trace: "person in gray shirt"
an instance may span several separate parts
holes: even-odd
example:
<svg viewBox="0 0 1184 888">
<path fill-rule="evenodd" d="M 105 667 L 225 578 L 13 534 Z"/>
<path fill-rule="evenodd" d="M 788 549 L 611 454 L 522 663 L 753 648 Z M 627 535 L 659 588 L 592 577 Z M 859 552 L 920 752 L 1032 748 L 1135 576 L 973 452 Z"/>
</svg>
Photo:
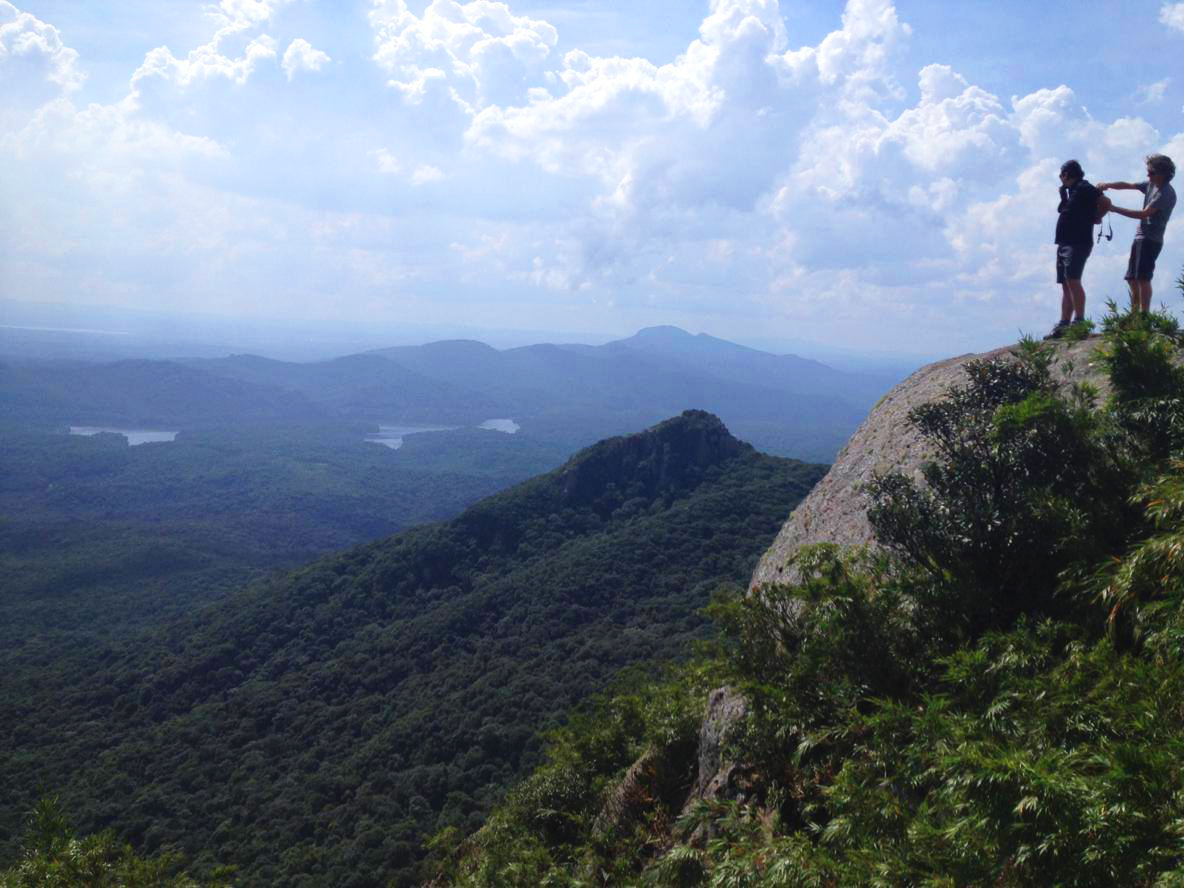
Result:
<svg viewBox="0 0 1184 888">
<path fill-rule="evenodd" d="M 1176 203 L 1176 194 L 1170 183 L 1175 173 L 1175 165 L 1169 157 L 1158 153 L 1146 157 L 1147 181 L 1136 183 L 1119 182 L 1099 183 L 1096 187 L 1102 191 L 1110 189 L 1128 189 L 1141 191 L 1145 196 L 1143 210 L 1132 210 L 1112 206 L 1111 211 L 1120 215 L 1138 220 L 1139 224 L 1132 245 L 1126 278 L 1130 291 L 1132 311 L 1149 311 L 1152 293 L 1151 281 L 1156 261 L 1162 247 L 1166 226 Z"/>
</svg>

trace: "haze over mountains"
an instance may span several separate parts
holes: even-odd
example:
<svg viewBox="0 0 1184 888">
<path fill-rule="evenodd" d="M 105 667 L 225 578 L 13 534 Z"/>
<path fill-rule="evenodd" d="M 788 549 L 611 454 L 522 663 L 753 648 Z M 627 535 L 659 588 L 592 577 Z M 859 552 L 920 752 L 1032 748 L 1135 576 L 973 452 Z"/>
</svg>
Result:
<svg viewBox="0 0 1184 888">
<path fill-rule="evenodd" d="M 0 404 L 9 422 L 29 425 L 152 426 L 181 430 L 223 425 L 297 425 L 406 423 L 471 427 L 491 418 L 513 418 L 527 436 L 552 443 L 559 457 L 605 436 L 637 430 L 686 409 L 704 409 L 719 415 L 737 435 L 765 452 L 814 460 L 829 460 L 892 380 L 882 376 L 846 373 L 795 355 L 774 355 L 701 334 L 695 336 L 673 327 L 655 327 L 601 346 L 540 344 L 502 350 L 471 340 L 446 340 L 418 346 L 399 346 L 312 363 L 296 363 L 248 355 L 214 358 L 37 363 L 12 359 L 0 369 Z"/>
<path fill-rule="evenodd" d="M 601 345 L 541 344 L 502 349 L 469 339 L 396 346 L 303 363 L 252 355 L 52 361 L 0 350 L 0 675 L 0 771 L 19 776 L 19 792 L 0 812 L 0 856 L 13 850 L 21 818 L 42 791 L 60 792 L 85 829 L 108 827 L 147 851 L 184 848 L 204 869 L 235 862 L 257 884 L 353 884 L 414 883 L 426 836 L 443 825 L 470 829 L 538 750 L 537 733 L 629 664 L 681 656 L 706 625 L 698 610 L 721 582 L 743 583 L 779 525 L 824 469 L 798 460 L 829 461 L 889 382 L 667 326 Z M 76 426 L 176 431 L 176 440 L 133 446 L 117 434 L 69 435 Z M 399 450 L 367 441 L 383 424 L 436 428 L 405 435 Z M 483 430 L 489 420 L 513 420 L 514 434 Z"/>
</svg>

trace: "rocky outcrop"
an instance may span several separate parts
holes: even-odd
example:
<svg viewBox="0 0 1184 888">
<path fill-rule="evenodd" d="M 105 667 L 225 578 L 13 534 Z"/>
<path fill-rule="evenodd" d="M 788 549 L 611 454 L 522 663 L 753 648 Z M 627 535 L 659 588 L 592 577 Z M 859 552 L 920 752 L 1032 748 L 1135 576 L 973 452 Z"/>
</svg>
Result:
<svg viewBox="0 0 1184 888">
<path fill-rule="evenodd" d="M 931 364 L 915 372 L 881 399 L 842 450 L 829 471 L 791 515 L 775 541 L 759 562 L 751 581 L 751 586 L 795 579 L 789 561 L 800 546 L 824 541 L 847 545 L 872 544 L 872 530 L 866 518 L 866 499 L 861 488 L 875 474 L 898 471 L 919 479 L 921 466 L 933 455 L 907 417 L 911 408 L 939 399 L 950 388 L 965 382 L 963 366 L 973 359 L 1005 356 L 1012 351 L 1012 346 L 981 354 L 969 354 Z M 1105 391 L 1104 379 L 1095 360 L 1100 337 L 1092 337 L 1081 342 L 1058 343 L 1056 372 L 1061 379 L 1076 381 L 1087 380 Z"/>
<path fill-rule="evenodd" d="M 601 833 L 631 830 L 644 823 L 648 829 L 666 832 L 673 828 L 674 816 L 688 813 L 697 802 L 745 798 L 751 790 L 754 776 L 751 770 L 727 759 L 725 755 L 726 745 L 736 728 L 749 716 L 749 704 L 739 692 L 729 687 L 720 687 L 710 694 L 696 747 L 675 749 L 648 749 L 633 763 L 621 779 L 606 796 L 596 820 L 595 831 Z M 688 766 L 693 755 L 696 766 L 693 775 Z"/>
<path fill-rule="evenodd" d="M 652 496 L 661 491 L 695 486 L 709 468 L 725 463 L 752 450 L 751 446 L 734 438 L 718 418 L 701 410 L 689 410 L 642 433 L 603 440 L 578 454 L 559 470 L 558 478 L 565 504 L 582 504 L 602 497 L 609 485 L 628 488 L 631 496 Z"/>
<path fill-rule="evenodd" d="M 729 687 L 720 687 L 710 694 L 699 737 L 696 779 L 683 810 L 696 801 L 730 797 L 729 793 L 736 766 L 724 760 L 724 748 L 729 735 L 748 715 L 749 707 L 745 698 L 737 691 Z"/>
</svg>

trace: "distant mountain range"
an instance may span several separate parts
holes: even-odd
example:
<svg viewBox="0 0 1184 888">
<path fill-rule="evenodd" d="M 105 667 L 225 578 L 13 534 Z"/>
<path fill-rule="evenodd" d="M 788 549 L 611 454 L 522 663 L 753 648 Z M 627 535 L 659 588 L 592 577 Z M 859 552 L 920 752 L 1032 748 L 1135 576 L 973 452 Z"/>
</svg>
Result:
<svg viewBox="0 0 1184 888">
<path fill-rule="evenodd" d="M 633 431 L 687 409 L 704 409 L 721 417 L 736 435 L 769 453 L 829 461 L 894 378 L 840 372 L 820 363 L 791 355 L 774 355 L 702 334 L 694 336 L 674 327 L 652 327 L 626 339 L 600 346 L 543 344 L 500 350 L 476 341 L 454 340 L 389 348 L 313 363 L 293 363 L 247 355 L 181 361 L 122 361 L 111 363 L 28 363 L 0 366 L 0 407 L 9 421 L 36 424 L 163 426 L 172 429 L 249 424 L 399 423 L 470 426 L 492 418 L 512 418 L 521 425 L 523 434 L 569 452 L 608 435 Z"/>
</svg>

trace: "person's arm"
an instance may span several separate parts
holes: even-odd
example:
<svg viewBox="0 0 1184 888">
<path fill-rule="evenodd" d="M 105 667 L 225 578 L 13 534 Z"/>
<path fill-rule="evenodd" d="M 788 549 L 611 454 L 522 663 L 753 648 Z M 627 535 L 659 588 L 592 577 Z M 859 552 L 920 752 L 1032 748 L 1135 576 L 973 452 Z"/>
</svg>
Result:
<svg viewBox="0 0 1184 888">
<path fill-rule="evenodd" d="M 1100 183 L 1095 186 L 1102 192 L 1109 189 L 1120 190 L 1140 190 L 1140 183 L 1116 182 Z"/>
<path fill-rule="evenodd" d="M 1139 220 L 1148 218 L 1158 212 L 1158 208 L 1153 205 L 1140 210 L 1130 210 L 1111 205 L 1111 212 L 1115 213 L 1128 218 Z"/>
</svg>

